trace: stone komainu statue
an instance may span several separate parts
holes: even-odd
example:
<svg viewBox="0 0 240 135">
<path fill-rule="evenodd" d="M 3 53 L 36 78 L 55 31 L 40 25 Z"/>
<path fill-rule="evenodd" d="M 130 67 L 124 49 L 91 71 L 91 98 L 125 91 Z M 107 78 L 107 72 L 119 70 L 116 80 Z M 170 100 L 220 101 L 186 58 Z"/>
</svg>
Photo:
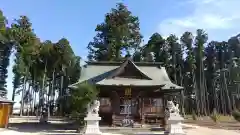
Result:
<svg viewBox="0 0 240 135">
<path fill-rule="evenodd" d="M 171 101 L 167 101 L 167 107 L 169 111 L 169 113 L 175 113 L 179 114 L 179 106 L 177 103 L 175 107 L 174 103 Z"/>
<path fill-rule="evenodd" d="M 91 110 L 95 113 L 98 113 L 99 111 L 100 102 L 98 100 L 94 100 L 92 108 L 94 108 Z"/>
<path fill-rule="evenodd" d="M 93 102 L 88 104 L 87 109 L 88 113 L 93 114 L 98 114 L 100 103 L 98 100 L 94 100 Z"/>
<path fill-rule="evenodd" d="M 164 113 L 165 117 L 164 122 L 165 128 L 164 126 L 165 130 L 169 130 L 168 120 L 170 116 L 170 114 L 179 115 L 179 111 L 178 106 L 180 105 L 176 104 L 176 107 L 173 102 L 174 101 L 167 101 L 167 106 L 165 110 L 165 115 Z"/>
</svg>

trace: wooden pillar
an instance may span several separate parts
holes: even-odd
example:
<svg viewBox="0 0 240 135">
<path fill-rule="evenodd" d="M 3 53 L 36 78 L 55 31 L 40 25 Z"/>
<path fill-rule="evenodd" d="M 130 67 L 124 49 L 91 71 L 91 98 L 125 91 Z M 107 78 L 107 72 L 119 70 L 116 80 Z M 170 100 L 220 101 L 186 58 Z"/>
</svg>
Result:
<svg viewBox="0 0 240 135">
<path fill-rule="evenodd" d="M 11 104 L 7 103 L 0 103 L 0 128 L 7 128 L 9 120 L 9 116 L 11 107 Z"/>
<path fill-rule="evenodd" d="M 114 124 L 115 118 L 116 117 L 114 112 L 113 111 L 112 117 L 112 121 L 111 126 L 114 127 L 115 127 L 115 122 Z"/>
<path fill-rule="evenodd" d="M 184 90 L 181 90 L 180 92 L 181 98 L 180 96 L 181 101 L 180 106 L 181 104 L 181 112 L 183 116 L 185 116 L 184 103 L 185 105 L 184 100 L 185 100 L 184 97 Z"/>
<path fill-rule="evenodd" d="M 141 97 L 141 125 L 142 127 L 145 123 L 145 119 L 144 108 L 144 99 L 142 95 Z"/>
<path fill-rule="evenodd" d="M 163 104 L 164 112 L 163 125 L 164 129 L 167 130 L 168 126 L 168 120 L 167 113 L 168 113 L 167 110 L 168 112 L 167 108 L 166 103 L 167 105 L 167 96 L 165 95 L 163 95 Z"/>
<path fill-rule="evenodd" d="M 237 109 L 235 100 L 235 96 L 232 94 L 231 93 L 232 97 L 232 100 L 233 104 L 232 102 L 233 106 L 233 110 L 236 110 Z"/>
<path fill-rule="evenodd" d="M 119 110 L 119 99 L 120 101 L 118 93 L 116 91 L 112 91 L 111 96 L 111 101 L 112 115 L 112 121 L 111 125 L 114 126 L 115 126 L 115 122 L 114 124 L 116 116 L 118 114 Z"/>
</svg>

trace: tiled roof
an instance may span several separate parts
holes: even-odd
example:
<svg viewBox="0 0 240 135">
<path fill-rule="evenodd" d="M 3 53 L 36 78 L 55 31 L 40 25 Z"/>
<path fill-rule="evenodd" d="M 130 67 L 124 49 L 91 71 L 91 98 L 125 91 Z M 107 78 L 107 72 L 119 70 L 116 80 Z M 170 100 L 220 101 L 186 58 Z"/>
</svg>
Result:
<svg viewBox="0 0 240 135">
<path fill-rule="evenodd" d="M 120 78 L 116 77 L 112 78 L 107 78 L 110 74 L 118 70 L 121 66 L 121 64 L 115 65 L 112 64 L 108 65 L 106 63 L 102 64 L 91 64 L 87 65 L 82 68 L 81 77 L 79 81 L 75 84 L 74 84 L 69 87 L 73 87 L 77 84 L 85 81 L 89 81 L 89 82 L 101 85 L 119 85 L 128 86 L 132 85 L 141 86 L 159 86 L 163 87 L 160 89 L 174 89 L 172 88 L 178 89 L 182 89 L 183 87 L 177 85 L 172 83 L 164 67 L 159 67 L 156 65 L 144 65 L 138 66 L 136 65 L 131 61 L 135 66 L 137 69 L 150 78 L 152 80 L 142 79 Z"/>
<path fill-rule="evenodd" d="M 7 98 L 0 97 L 0 103 L 14 103 L 14 101 L 6 99 Z"/>
<path fill-rule="evenodd" d="M 131 86 L 161 86 L 161 85 L 163 86 L 164 84 L 161 84 L 154 80 L 142 80 L 138 79 L 124 78 L 115 78 L 113 79 L 105 79 L 99 82 L 97 82 L 97 84 L 102 85 L 116 85 L 129 86 L 133 85 Z"/>
</svg>

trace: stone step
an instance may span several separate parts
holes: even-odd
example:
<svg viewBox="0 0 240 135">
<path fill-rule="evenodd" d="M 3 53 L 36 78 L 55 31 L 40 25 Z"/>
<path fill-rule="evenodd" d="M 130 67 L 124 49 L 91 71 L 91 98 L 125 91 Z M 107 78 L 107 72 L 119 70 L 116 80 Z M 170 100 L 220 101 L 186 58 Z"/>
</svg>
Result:
<svg viewBox="0 0 240 135">
<path fill-rule="evenodd" d="M 134 122 L 136 123 L 133 124 L 133 128 L 141 128 L 142 126 L 142 124 Z"/>
<path fill-rule="evenodd" d="M 163 127 L 153 127 L 149 130 L 154 131 L 165 131 L 165 128 Z"/>
<path fill-rule="evenodd" d="M 158 131 L 160 132 L 144 132 L 134 133 L 134 135 L 169 135 L 167 133 L 163 131 L 162 132 Z"/>
</svg>

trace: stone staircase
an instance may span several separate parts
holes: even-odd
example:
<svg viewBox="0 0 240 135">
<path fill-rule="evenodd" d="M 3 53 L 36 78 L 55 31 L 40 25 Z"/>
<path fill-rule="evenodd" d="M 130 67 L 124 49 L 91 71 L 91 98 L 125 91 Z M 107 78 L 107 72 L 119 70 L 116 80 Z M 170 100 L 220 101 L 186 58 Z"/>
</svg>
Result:
<svg viewBox="0 0 240 135">
<path fill-rule="evenodd" d="M 137 128 L 127 127 L 101 127 L 100 130 L 104 133 L 120 134 L 123 135 L 164 135 L 166 133 L 163 128 L 159 127 L 155 127 L 151 128 L 153 126 L 147 125 L 146 126 L 146 127 Z"/>
<path fill-rule="evenodd" d="M 166 133 L 161 127 L 157 127 L 153 128 L 149 127 L 136 128 L 128 127 L 101 127 L 100 131 L 101 130 L 104 133 L 112 133 L 112 135 L 114 134 L 129 135 L 165 135 Z"/>
</svg>

